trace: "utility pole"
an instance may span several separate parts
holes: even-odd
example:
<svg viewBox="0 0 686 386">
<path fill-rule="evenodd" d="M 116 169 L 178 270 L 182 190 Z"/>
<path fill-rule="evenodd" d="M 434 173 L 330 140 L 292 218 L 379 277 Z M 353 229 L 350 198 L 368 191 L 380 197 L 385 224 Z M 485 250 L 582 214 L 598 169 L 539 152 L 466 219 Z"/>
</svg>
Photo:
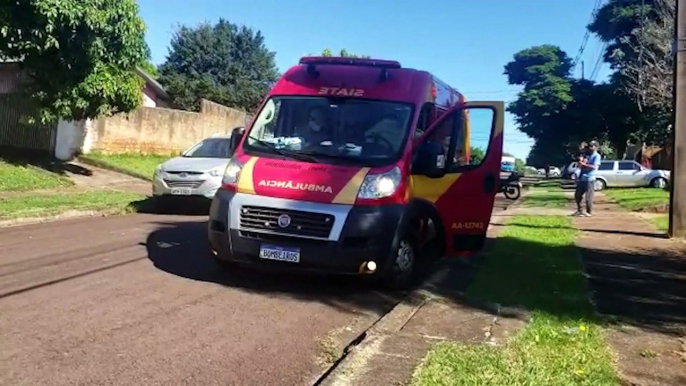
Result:
<svg viewBox="0 0 686 386">
<path fill-rule="evenodd" d="M 676 238 L 686 238 L 686 0 L 677 0 L 675 31 L 675 44 L 674 95 L 673 99 L 674 121 L 672 133 L 672 164 L 670 190 L 669 236 Z"/>
<path fill-rule="evenodd" d="M 581 61 L 581 79 L 584 80 L 585 78 L 585 62 L 583 61 Z"/>
</svg>

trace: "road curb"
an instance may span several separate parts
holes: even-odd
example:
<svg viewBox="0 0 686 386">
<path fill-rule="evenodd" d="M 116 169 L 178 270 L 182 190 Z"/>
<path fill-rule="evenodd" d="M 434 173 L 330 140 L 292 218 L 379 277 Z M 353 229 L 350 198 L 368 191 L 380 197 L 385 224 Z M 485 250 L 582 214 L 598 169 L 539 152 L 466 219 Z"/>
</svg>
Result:
<svg viewBox="0 0 686 386">
<path fill-rule="evenodd" d="M 49 216 L 33 217 L 27 217 L 0 221 L 0 229 L 16 227 L 50 222 L 54 222 L 62 220 L 92 217 L 104 217 L 118 215 L 124 215 L 121 208 L 116 209 L 102 210 L 78 211 L 74 210 L 63 212 L 59 214 Z"/>
<path fill-rule="evenodd" d="M 82 156 L 77 157 L 77 160 L 82 163 L 88 165 L 115 172 L 122 174 L 148 182 L 152 182 L 153 181 L 152 177 L 147 177 L 142 174 L 131 171 L 97 160 L 82 155 Z"/>
</svg>

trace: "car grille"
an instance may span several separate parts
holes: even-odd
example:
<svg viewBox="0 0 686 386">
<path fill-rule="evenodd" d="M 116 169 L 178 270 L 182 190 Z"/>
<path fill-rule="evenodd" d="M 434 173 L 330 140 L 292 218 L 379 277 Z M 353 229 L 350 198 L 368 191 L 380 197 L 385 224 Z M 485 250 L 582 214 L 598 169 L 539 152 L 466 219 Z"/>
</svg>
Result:
<svg viewBox="0 0 686 386">
<path fill-rule="evenodd" d="M 200 187 L 204 181 L 190 180 L 186 180 L 182 181 L 178 180 L 171 180 L 165 179 L 164 181 L 167 186 L 171 188 L 175 188 L 180 187 L 190 188 L 194 189 Z"/>
<path fill-rule="evenodd" d="M 255 230 L 263 230 L 280 234 L 304 236 L 307 237 L 328 238 L 334 223 L 335 216 L 328 214 L 290 210 L 251 206 L 242 206 L 240 214 L 240 227 Z M 291 219 L 290 224 L 286 227 L 280 227 L 278 224 L 278 218 L 282 215 L 288 215 Z"/>
</svg>

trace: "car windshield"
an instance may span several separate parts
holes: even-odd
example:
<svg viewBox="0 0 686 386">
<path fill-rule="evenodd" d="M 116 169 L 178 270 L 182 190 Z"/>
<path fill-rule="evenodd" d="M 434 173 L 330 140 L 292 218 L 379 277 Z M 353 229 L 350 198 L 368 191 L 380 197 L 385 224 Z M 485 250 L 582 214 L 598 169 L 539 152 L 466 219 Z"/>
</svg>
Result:
<svg viewBox="0 0 686 386">
<path fill-rule="evenodd" d="M 412 114 L 412 106 L 404 103 L 347 98 L 305 97 L 282 96 L 270 98 L 255 120 L 244 142 L 244 150 L 276 154 L 289 158 L 317 162 L 363 165 L 380 165 L 393 161 L 399 157 L 405 143 Z"/>
<path fill-rule="evenodd" d="M 183 154 L 184 157 L 191 158 L 230 158 L 230 140 L 227 138 L 210 138 L 202 141 L 191 148 Z"/>
</svg>

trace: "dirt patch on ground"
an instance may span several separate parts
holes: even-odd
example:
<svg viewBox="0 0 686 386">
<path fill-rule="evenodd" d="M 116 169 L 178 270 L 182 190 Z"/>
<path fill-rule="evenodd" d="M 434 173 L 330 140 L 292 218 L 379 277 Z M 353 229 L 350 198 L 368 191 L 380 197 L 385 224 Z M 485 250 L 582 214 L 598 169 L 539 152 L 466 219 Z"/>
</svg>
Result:
<svg viewBox="0 0 686 386">
<path fill-rule="evenodd" d="M 664 204 L 662 204 L 658 205 L 650 206 L 636 210 L 636 212 L 649 213 L 661 213 L 659 214 L 669 213 L 669 209 L 670 207 L 668 203 Z"/>
</svg>

